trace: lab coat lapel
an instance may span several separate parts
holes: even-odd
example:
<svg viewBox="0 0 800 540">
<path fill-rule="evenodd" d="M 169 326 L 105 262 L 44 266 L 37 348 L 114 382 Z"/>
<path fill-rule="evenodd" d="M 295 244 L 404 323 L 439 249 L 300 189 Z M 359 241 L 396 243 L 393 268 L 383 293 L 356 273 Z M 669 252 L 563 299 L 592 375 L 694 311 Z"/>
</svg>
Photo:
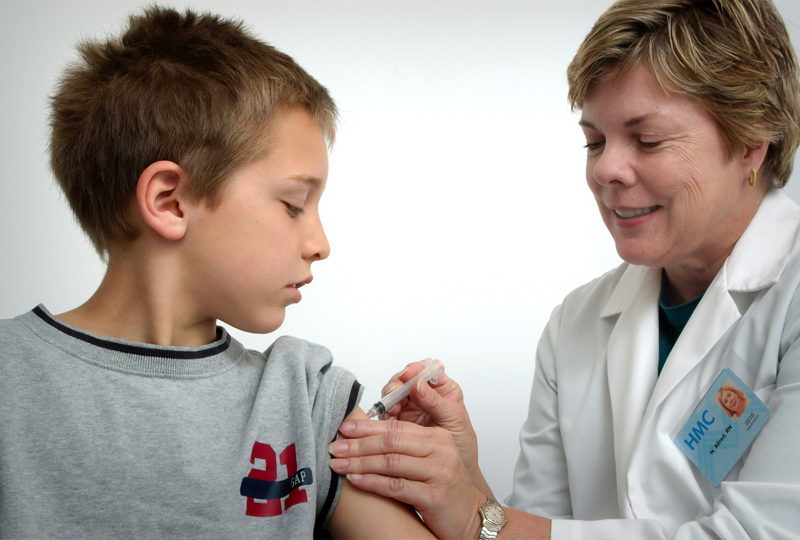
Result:
<svg viewBox="0 0 800 540">
<path fill-rule="evenodd" d="M 655 387 L 645 418 L 649 420 L 661 402 L 693 369 L 709 352 L 722 336 L 741 316 L 737 306 L 728 290 L 725 268 L 725 265 L 712 282 L 680 336 L 669 356 Z M 702 382 L 698 380 L 698 385 L 702 387 Z"/>
<path fill-rule="evenodd" d="M 627 269 L 607 303 L 603 313 L 604 318 L 619 313 L 619 317 L 609 338 L 607 352 L 607 365 L 613 424 L 617 481 L 617 493 L 621 508 L 626 507 L 627 493 L 627 471 L 640 430 L 640 426 L 657 380 L 658 350 L 658 315 L 657 306 L 661 280 L 661 270 L 632 266 Z"/>
<path fill-rule="evenodd" d="M 797 233 L 798 209 L 782 192 L 771 190 L 766 195 L 755 216 L 706 292 L 675 345 L 664 367 L 653 392 L 643 425 L 653 417 L 658 406 L 710 351 L 728 329 L 741 318 L 746 306 L 738 306 L 731 292 L 753 292 L 774 284 L 782 273 Z M 702 387 L 706 381 L 698 381 L 698 386 Z"/>
</svg>

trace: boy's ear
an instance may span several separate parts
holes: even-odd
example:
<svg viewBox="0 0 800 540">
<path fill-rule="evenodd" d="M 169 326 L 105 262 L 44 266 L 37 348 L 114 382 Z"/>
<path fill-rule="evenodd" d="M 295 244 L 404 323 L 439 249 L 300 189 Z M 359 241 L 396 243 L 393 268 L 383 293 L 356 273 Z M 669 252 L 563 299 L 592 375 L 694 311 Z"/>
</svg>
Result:
<svg viewBox="0 0 800 540">
<path fill-rule="evenodd" d="M 170 161 L 159 161 L 150 165 L 143 171 L 138 180 L 136 192 L 136 197 L 139 210 L 144 220 L 153 230 L 166 239 L 171 240 L 180 240 L 185 234 L 187 226 L 187 221 L 184 211 L 184 205 L 179 188 L 185 176 L 180 166 Z"/>
</svg>

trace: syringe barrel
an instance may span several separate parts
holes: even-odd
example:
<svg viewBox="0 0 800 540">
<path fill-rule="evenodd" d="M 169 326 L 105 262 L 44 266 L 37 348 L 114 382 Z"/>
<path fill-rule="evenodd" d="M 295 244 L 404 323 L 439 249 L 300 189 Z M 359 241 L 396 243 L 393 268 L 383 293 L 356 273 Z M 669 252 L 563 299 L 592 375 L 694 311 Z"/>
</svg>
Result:
<svg viewBox="0 0 800 540">
<path fill-rule="evenodd" d="M 386 410 L 390 410 L 398 403 L 408 396 L 413 385 L 420 379 L 433 382 L 435 385 L 438 380 L 438 375 L 444 372 L 444 367 L 441 361 L 429 358 L 426 358 L 423 370 L 401 386 L 383 397 L 380 401 Z"/>
</svg>

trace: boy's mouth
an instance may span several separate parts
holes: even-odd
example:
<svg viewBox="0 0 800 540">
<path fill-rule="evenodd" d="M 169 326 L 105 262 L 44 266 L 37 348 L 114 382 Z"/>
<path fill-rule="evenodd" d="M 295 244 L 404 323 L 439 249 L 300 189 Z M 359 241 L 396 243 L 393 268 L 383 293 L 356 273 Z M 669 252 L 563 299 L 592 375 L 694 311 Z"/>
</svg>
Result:
<svg viewBox="0 0 800 540">
<path fill-rule="evenodd" d="M 312 279 L 313 281 L 313 276 L 309 276 L 307 279 L 302 282 L 301 282 L 291 285 L 292 286 L 299 289 L 300 288 L 305 285 L 311 283 Z"/>
</svg>

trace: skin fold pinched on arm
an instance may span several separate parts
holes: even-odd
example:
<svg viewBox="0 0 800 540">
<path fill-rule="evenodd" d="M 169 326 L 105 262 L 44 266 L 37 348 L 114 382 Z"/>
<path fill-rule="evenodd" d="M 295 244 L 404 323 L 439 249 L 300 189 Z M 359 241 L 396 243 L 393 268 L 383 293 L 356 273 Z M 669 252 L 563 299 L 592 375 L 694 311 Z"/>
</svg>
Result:
<svg viewBox="0 0 800 540">
<path fill-rule="evenodd" d="M 414 506 L 434 534 L 440 538 L 478 538 L 482 520 L 477 510 L 486 502 L 487 497 L 494 497 L 477 464 L 477 440 L 463 404 L 463 396 L 456 382 L 445 376 L 441 376 L 432 393 L 427 383 L 418 383 L 413 389 L 409 400 L 388 412 L 406 420 L 344 422 L 340 430 L 347 439 L 334 442 L 331 449 L 334 458 L 330 464 L 337 473 L 347 474 L 355 487 L 390 497 Z M 509 521 L 503 531 L 503 537 L 549 538 L 549 520 L 508 509 Z M 402 381 L 409 379 L 421 369 L 421 364 L 412 364 L 407 370 L 394 377 L 383 391 L 384 395 Z M 511 515 L 516 516 L 512 526 Z"/>
</svg>

